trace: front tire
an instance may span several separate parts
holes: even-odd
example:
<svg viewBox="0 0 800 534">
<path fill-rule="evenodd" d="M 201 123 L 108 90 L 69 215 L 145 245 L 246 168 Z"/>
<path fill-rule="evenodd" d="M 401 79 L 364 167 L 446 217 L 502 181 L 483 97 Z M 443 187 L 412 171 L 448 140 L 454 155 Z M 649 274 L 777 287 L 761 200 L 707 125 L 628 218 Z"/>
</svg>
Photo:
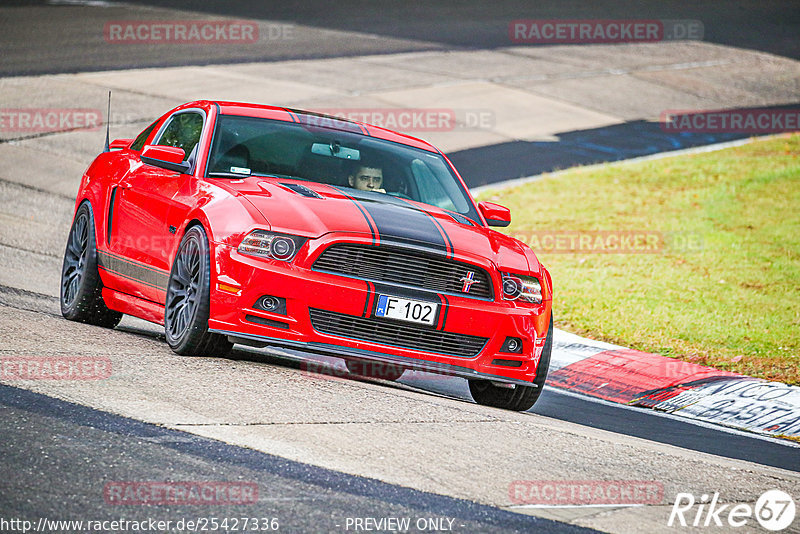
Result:
<svg viewBox="0 0 800 534">
<path fill-rule="evenodd" d="M 516 411 L 527 411 L 536 403 L 544 388 L 552 352 L 553 334 L 553 319 L 551 314 L 547 337 L 542 352 L 536 376 L 533 381 L 534 386 L 527 386 L 517 385 L 513 388 L 500 387 L 487 380 L 469 380 L 469 388 L 472 396 L 476 403 L 487 406 Z"/>
<path fill-rule="evenodd" d="M 201 226 L 197 225 L 189 228 L 182 239 L 171 270 L 165 301 L 165 333 L 168 344 L 176 354 L 198 356 L 225 356 L 230 352 L 232 345 L 225 336 L 208 332 L 208 324 L 210 305 L 210 259 L 208 239 Z"/>
<path fill-rule="evenodd" d="M 95 227 L 91 205 L 87 202 L 82 202 L 77 211 L 69 235 L 63 261 L 60 288 L 60 303 L 62 315 L 69 320 L 110 328 L 115 327 L 120 321 L 123 314 L 109 309 L 102 298 L 102 283 L 98 272 Z"/>
</svg>

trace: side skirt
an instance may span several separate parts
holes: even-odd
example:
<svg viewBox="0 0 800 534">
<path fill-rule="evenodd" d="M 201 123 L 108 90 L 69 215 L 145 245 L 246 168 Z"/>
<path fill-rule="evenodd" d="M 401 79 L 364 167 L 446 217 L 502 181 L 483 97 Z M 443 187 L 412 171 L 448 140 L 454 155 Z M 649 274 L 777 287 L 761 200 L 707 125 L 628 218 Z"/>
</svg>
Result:
<svg viewBox="0 0 800 534">
<path fill-rule="evenodd" d="M 108 308 L 146 320 L 163 326 L 165 310 L 164 306 L 145 299 L 119 292 L 115 290 L 104 287 L 102 291 L 102 296 Z"/>
</svg>

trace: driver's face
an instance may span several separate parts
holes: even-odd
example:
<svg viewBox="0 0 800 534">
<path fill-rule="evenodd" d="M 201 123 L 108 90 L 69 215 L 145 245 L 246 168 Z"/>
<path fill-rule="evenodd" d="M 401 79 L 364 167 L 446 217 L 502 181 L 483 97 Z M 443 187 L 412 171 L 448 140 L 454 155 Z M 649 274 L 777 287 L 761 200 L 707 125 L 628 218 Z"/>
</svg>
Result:
<svg viewBox="0 0 800 534">
<path fill-rule="evenodd" d="M 349 183 L 351 187 L 361 190 L 368 191 L 378 190 L 382 188 L 383 177 L 382 174 L 382 169 L 378 168 L 364 167 L 360 167 L 357 172 L 349 177 Z"/>
</svg>

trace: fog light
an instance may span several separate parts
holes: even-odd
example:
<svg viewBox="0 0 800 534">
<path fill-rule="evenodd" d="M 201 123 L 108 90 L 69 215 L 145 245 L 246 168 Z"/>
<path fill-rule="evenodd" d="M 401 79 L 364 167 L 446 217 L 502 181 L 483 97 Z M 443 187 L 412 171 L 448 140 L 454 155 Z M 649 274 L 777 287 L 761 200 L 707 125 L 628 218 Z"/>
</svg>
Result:
<svg viewBox="0 0 800 534">
<path fill-rule="evenodd" d="M 522 352 L 522 339 L 515 337 L 507 337 L 504 342 L 499 352 L 510 353 L 514 353 L 518 354 Z"/>
<path fill-rule="evenodd" d="M 282 298 L 269 295 L 263 295 L 257 300 L 253 307 L 264 311 L 286 315 L 286 301 Z"/>
<path fill-rule="evenodd" d="M 261 299 L 261 306 L 264 310 L 269 311 L 273 311 L 279 307 L 280 303 L 276 297 L 266 296 Z"/>
</svg>

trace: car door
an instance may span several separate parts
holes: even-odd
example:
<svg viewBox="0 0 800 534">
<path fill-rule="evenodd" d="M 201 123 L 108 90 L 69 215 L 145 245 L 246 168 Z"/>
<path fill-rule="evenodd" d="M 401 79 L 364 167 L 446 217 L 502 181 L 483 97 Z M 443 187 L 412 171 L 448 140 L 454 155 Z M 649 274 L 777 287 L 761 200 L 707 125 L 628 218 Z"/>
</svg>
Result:
<svg viewBox="0 0 800 534">
<path fill-rule="evenodd" d="M 170 255 L 177 243 L 178 230 L 190 209 L 191 195 L 185 195 L 193 186 L 192 167 L 186 174 L 143 163 L 131 171 L 119 182 L 113 208 L 113 229 L 109 236 L 109 249 L 114 257 L 116 272 L 122 277 L 120 290 L 139 297 L 163 304 L 170 268 Z M 205 114 L 200 110 L 191 109 L 178 111 L 166 121 L 150 144 L 180 147 L 186 152 L 186 160 L 193 163 L 205 122 Z"/>
</svg>

